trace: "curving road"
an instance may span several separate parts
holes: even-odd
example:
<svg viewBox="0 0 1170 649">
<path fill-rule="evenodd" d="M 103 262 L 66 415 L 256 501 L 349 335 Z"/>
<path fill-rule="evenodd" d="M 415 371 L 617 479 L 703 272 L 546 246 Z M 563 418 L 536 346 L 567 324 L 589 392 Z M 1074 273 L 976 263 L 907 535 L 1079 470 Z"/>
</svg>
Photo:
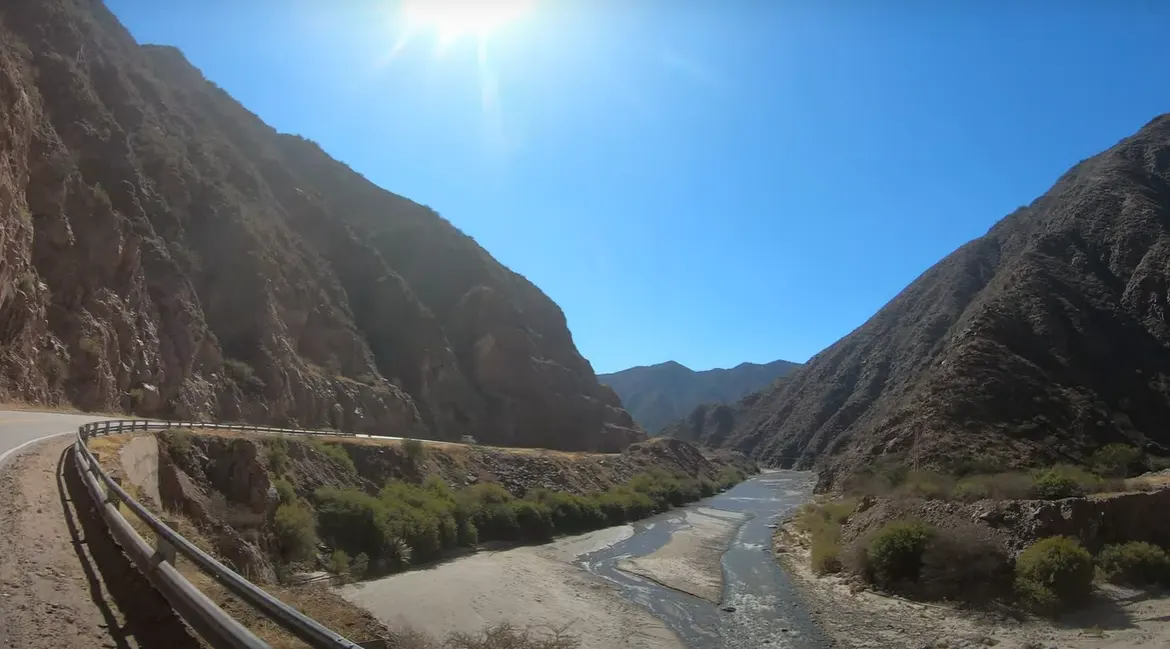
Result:
<svg viewBox="0 0 1170 649">
<path fill-rule="evenodd" d="M 103 419 L 103 417 L 85 414 L 71 414 L 47 412 L 17 411 L 0 411 L 0 468 L 17 452 L 38 440 L 64 433 L 75 433 L 78 427 L 87 422 Z"/>
</svg>

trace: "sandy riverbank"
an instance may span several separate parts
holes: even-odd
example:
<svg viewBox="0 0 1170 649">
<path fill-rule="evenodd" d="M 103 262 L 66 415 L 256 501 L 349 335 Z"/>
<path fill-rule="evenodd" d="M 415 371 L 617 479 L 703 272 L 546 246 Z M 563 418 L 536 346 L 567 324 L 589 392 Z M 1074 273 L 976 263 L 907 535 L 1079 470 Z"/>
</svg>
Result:
<svg viewBox="0 0 1170 649">
<path fill-rule="evenodd" d="M 724 584 L 721 557 L 733 538 L 738 526 L 745 518 L 744 514 L 708 508 L 699 508 L 682 514 L 685 521 L 684 526 L 673 533 L 669 542 L 655 552 L 645 556 L 622 561 L 618 566 L 623 571 L 653 580 L 665 586 L 719 604 L 722 598 Z"/>
<path fill-rule="evenodd" d="M 816 577 L 809 567 L 809 553 L 800 533 L 787 523 L 777 531 L 774 543 L 778 558 L 804 594 L 810 609 L 841 647 L 849 649 L 959 649 L 993 646 L 1003 649 L 1146 649 L 1152 647 L 1170 647 L 1170 595 L 1133 591 L 1112 586 L 1100 587 L 1091 605 L 1054 622 L 1032 617 L 1020 620 L 1005 612 L 967 611 L 940 604 L 924 604 L 853 588 L 842 576 Z"/>
<path fill-rule="evenodd" d="M 486 626 L 506 622 L 535 629 L 566 629 L 581 640 L 581 649 L 611 649 L 618 646 L 639 649 L 684 649 L 684 645 L 662 622 L 640 607 L 623 599 L 612 585 L 570 564 L 577 556 L 604 548 L 632 536 L 632 526 L 622 526 L 562 539 L 543 546 L 518 548 L 502 551 L 485 551 L 437 565 L 339 589 L 343 597 L 363 607 L 389 626 L 409 626 L 441 638 L 452 632 L 478 632 Z"/>
</svg>

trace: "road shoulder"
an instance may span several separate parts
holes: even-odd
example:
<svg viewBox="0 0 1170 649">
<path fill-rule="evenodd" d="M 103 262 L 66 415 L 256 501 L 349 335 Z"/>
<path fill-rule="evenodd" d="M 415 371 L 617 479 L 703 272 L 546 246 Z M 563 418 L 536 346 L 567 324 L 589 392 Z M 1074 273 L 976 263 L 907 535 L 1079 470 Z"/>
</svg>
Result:
<svg viewBox="0 0 1170 649">
<path fill-rule="evenodd" d="M 153 647 L 169 649 L 193 649 L 200 646 L 158 593 L 141 577 L 110 538 L 82 486 L 67 450 L 73 440 L 65 435 L 33 444 L 8 459 L 0 472 L 0 566 L 0 646 L 27 649 L 71 649 Z"/>
</svg>

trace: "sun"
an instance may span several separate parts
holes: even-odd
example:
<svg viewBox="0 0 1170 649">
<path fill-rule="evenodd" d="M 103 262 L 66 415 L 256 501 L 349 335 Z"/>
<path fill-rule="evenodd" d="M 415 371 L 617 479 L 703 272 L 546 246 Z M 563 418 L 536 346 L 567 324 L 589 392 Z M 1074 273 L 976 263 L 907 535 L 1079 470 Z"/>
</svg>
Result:
<svg viewBox="0 0 1170 649">
<path fill-rule="evenodd" d="M 464 36 L 475 36 L 482 40 L 495 31 L 521 18 L 532 9 L 536 0 L 401 0 L 400 11 L 408 33 L 428 29 L 436 32 L 440 45 L 446 45 Z"/>
</svg>

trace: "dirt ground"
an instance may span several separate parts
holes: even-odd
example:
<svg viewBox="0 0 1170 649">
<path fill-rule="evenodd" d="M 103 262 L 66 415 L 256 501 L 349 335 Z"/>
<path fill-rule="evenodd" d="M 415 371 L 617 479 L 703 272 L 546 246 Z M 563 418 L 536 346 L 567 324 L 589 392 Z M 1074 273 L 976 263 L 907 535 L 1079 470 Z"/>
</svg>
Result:
<svg viewBox="0 0 1170 649">
<path fill-rule="evenodd" d="M 661 621 L 636 605 L 621 599 L 612 586 L 569 563 L 575 556 L 613 544 L 629 536 L 632 528 L 625 526 L 559 540 L 544 546 L 518 548 L 494 552 L 484 551 L 427 568 L 399 574 L 384 579 L 343 587 L 340 592 L 349 600 L 368 609 L 390 627 L 409 626 L 441 638 L 450 632 L 477 632 L 485 626 L 507 622 L 537 630 L 564 630 L 580 639 L 580 649 L 684 649 L 684 645 Z"/>
<path fill-rule="evenodd" d="M 192 649 L 201 646 L 167 604 L 136 571 L 107 533 L 65 451 L 73 440 L 67 437 L 41 442 L 20 453 L 0 471 L 0 567 L 0 647 L 24 649 L 125 649 L 129 648 Z"/>
<path fill-rule="evenodd" d="M 1021 615 L 1014 611 L 966 611 L 939 604 L 925 604 L 851 588 L 846 579 L 838 576 L 817 577 L 810 571 L 808 552 L 798 531 L 785 524 L 778 531 L 774 544 L 778 557 L 801 590 L 814 613 L 840 647 L 852 649 L 970 649 L 993 646 L 1003 649 L 1150 649 L 1170 646 L 1170 594 L 1133 591 L 1110 586 L 1099 587 L 1092 604 L 1055 622 Z"/>
<path fill-rule="evenodd" d="M 716 604 L 720 603 L 723 592 L 723 573 L 721 559 L 744 516 L 738 513 L 703 508 L 685 514 L 686 526 L 674 532 L 669 542 L 651 554 L 621 562 L 618 567 L 624 571 L 651 579 L 667 587 L 696 596 Z"/>
</svg>

